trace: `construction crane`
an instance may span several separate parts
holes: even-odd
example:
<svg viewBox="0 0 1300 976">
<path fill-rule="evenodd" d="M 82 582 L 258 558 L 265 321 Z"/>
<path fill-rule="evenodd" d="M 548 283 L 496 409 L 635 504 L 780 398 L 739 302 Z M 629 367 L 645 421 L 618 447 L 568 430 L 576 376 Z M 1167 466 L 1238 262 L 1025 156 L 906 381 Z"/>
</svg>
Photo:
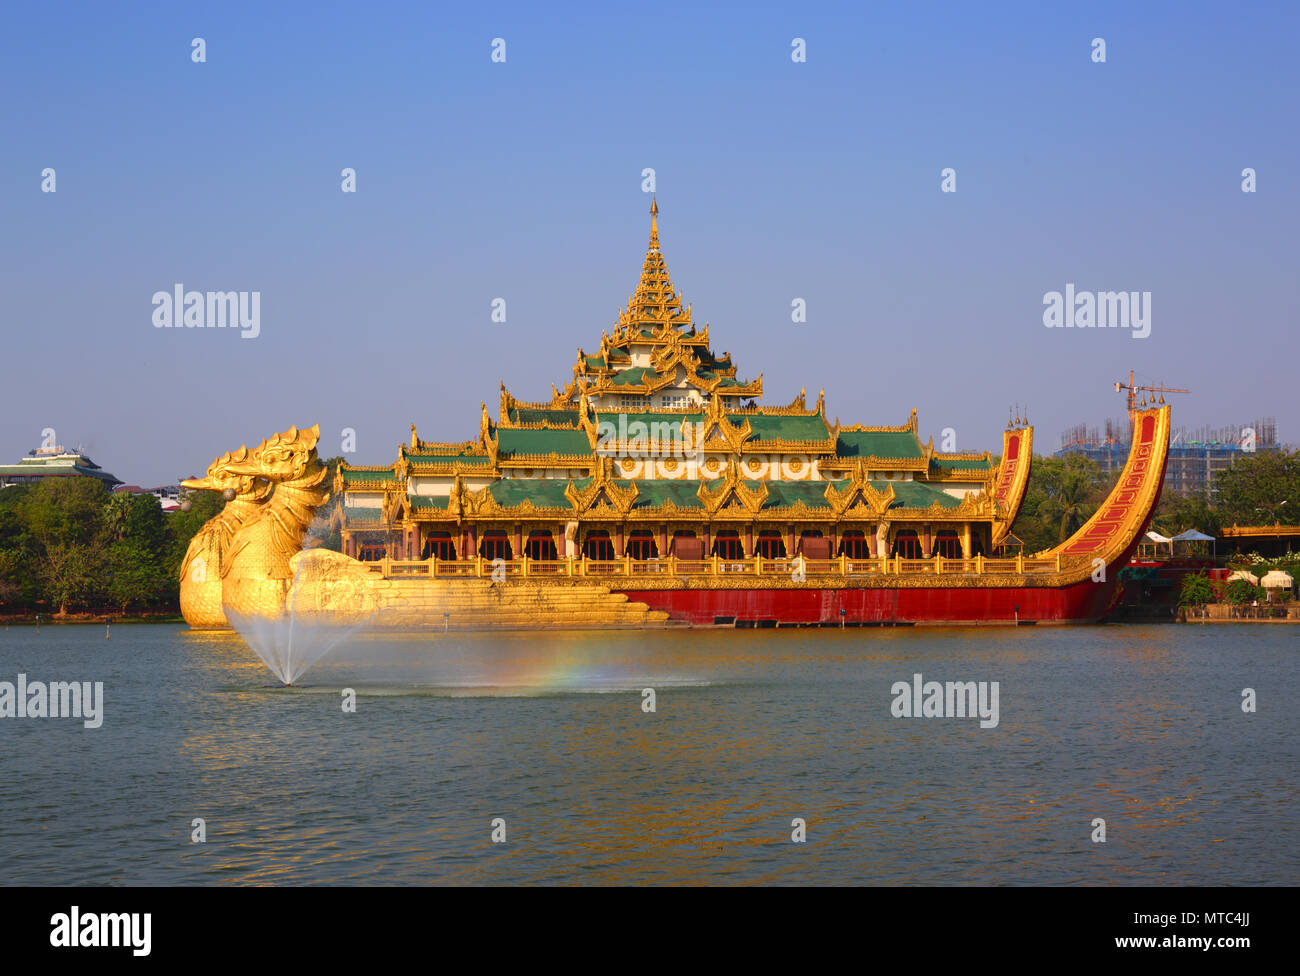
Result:
<svg viewBox="0 0 1300 976">
<path fill-rule="evenodd" d="M 1135 385 L 1135 372 L 1131 369 L 1128 383 L 1116 382 L 1114 386 L 1116 392 L 1127 390 L 1127 405 L 1131 440 L 1134 432 L 1135 414 L 1138 407 L 1138 392 L 1161 394 L 1158 403 L 1164 404 L 1163 393 L 1190 393 L 1190 390 L 1155 386 Z M 1142 398 L 1142 406 L 1146 406 L 1146 397 Z M 1157 402 L 1154 395 L 1151 400 L 1153 404 Z"/>
</svg>

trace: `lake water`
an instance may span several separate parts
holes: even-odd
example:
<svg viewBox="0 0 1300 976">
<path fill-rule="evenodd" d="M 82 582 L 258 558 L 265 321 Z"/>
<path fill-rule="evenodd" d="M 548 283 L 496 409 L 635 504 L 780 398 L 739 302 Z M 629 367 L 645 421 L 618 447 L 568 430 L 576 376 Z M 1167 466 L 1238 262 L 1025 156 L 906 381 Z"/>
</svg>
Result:
<svg viewBox="0 0 1300 976">
<path fill-rule="evenodd" d="M 355 637 L 306 674 L 299 688 L 281 688 L 239 637 L 161 625 L 103 626 L 48 626 L 0 632 L 0 679 L 103 681 L 104 724 L 91 730 L 75 719 L 0 718 L 0 861 L 7 884 L 748 883 L 825 884 L 1300 884 L 1297 730 L 1299 628 L 1284 626 L 1109 626 L 1081 628 L 772 630 Z M 891 686 L 918 673 L 927 680 L 999 682 L 998 725 L 983 729 L 978 718 L 894 718 Z M 356 713 L 343 712 L 343 687 L 357 691 Z M 1244 688 L 1256 690 L 1258 711 L 1242 712 Z M 206 822 L 206 842 L 191 843 L 194 817 Z M 806 822 L 806 843 L 791 842 L 795 817 Z M 1106 842 L 1093 843 L 1094 818 L 1105 818 Z M 655 713 L 643 711 L 643 688 L 655 688 Z M 505 820 L 505 843 L 491 842 L 495 819 Z"/>
</svg>

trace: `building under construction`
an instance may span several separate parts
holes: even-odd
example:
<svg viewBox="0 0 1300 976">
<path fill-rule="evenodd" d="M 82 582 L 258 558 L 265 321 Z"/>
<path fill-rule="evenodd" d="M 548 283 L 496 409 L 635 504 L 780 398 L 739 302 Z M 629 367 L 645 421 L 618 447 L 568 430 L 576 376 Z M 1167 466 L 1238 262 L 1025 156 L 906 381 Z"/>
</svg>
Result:
<svg viewBox="0 0 1300 976">
<path fill-rule="evenodd" d="M 1275 418 L 1270 417 L 1243 424 L 1223 427 L 1177 428 L 1172 432 L 1164 489 L 1186 495 L 1200 495 L 1213 499 L 1215 492 L 1214 484 L 1218 473 L 1230 466 L 1236 458 L 1253 451 L 1279 450 Z M 1106 473 L 1111 474 L 1122 468 L 1129 453 L 1130 433 L 1127 418 L 1107 420 L 1103 428 L 1080 425 L 1063 432 L 1057 458 L 1072 453 L 1083 454 L 1098 462 Z"/>
</svg>

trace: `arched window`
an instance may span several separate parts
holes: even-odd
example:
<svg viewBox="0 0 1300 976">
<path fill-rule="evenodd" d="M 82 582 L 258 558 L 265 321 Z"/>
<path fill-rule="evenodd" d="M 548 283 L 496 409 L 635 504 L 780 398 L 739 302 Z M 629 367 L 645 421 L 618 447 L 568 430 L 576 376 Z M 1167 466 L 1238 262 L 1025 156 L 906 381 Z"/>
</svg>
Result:
<svg viewBox="0 0 1300 976">
<path fill-rule="evenodd" d="M 455 548 L 450 531 L 431 531 L 425 540 L 422 552 L 422 558 L 436 558 L 440 560 L 452 560 L 456 559 Z"/>
<path fill-rule="evenodd" d="M 756 543 L 756 550 L 758 555 L 766 559 L 784 558 L 787 554 L 785 542 L 780 532 L 775 530 L 764 530 L 759 533 Z"/>
<path fill-rule="evenodd" d="M 960 538 L 954 530 L 940 530 L 935 537 L 935 554 L 947 559 L 957 559 L 962 557 L 962 550 Z"/>
<path fill-rule="evenodd" d="M 607 530 L 591 530 L 587 534 L 583 544 L 583 553 L 589 560 L 614 560 L 614 549 Z"/>
<path fill-rule="evenodd" d="M 658 558 L 658 550 L 654 535 L 651 530 L 639 529 L 631 532 L 628 537 L 627 546 L 628 553 L 634 560 L 641 560 Z"/>
<path fill-rule="evenodd" d="M 500 558 L 508 561 L 513 558 L 511 545 L 506 532 L 502 530 L 488 530 L 484 534 L 480 547 L 480 555 L 489 560 Z"/>
<path fill-rule="evenodd" d="M 557 547 L 552 533 L 545 530 L 534 530 L 529 533 L 525 546 L 525 552 L 528 558 L 535 560 L 554 560 L 558 559 Z"/>
<path fill-rule="evenodd" d="M 838 555 L 844 555 L 851 559 L 864 559 L 869 558 L 870 554 L 865 533 L 860 530 L 848 530 L 842 534 L 838 551 Z"/>
<path fill-rule="evenodd" d="M 894 544 L 893 555 L 908 559 L 922 559 L 922 549 L 920 541 L 915 530 L 906 529 L 899 531 Z"/>
<path fill-rule="evenodd" d="M 716 534 L 711 553 L 727 560 L 735 560 L 744 558 L 743 547 L 737 530 L 721 530 Z"/>
</svg>

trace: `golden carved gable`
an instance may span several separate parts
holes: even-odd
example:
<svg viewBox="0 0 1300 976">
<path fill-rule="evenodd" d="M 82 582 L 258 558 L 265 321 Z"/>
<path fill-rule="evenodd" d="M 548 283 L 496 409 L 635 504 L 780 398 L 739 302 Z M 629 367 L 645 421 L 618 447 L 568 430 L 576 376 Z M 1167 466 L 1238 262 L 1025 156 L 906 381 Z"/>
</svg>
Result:
<svg viewBox="0 0 1300 976">
<path fill-rule="evenodd" d="M 738 463 L 734 457 L 729 460 L 722 482 L 711 488 L 703 479 L 697 489 L 697 496 L 710 516 L 729 512 L 737 514 L 743 512 L 753 516 L 758 513 L 770 494 L 766 482 L 759 482 L 757 487 L 751 487 L 741 477 Z"/>
<path fill-rule="evenodd" d="M 592 478 L 586 487 L 581 489 L 571 480 L 566 487 L 565 496 L 581 515 L 604 508 L 610 512 L 625 515 L 631 508 L 639 494 L 639 489 L 635 481 L 626 486 L 618 485 L 614 476 L 612 458 L 605 457 L 600 459 Z"/>
</svg>

